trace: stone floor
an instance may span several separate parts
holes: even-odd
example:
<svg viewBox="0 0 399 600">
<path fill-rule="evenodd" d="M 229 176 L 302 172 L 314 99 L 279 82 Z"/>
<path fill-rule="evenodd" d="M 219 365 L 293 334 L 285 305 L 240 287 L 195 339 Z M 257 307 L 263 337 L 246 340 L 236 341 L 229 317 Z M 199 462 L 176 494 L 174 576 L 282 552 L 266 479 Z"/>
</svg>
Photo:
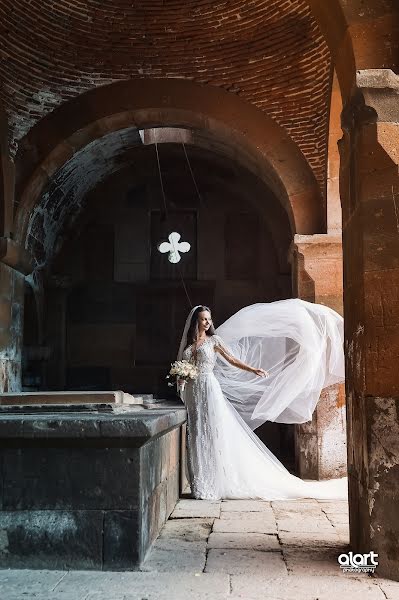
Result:
<svg viewBox="0 0 399 600">
<path fill-rule="evenodd" d="M 186 600 L 190 597 L 200 600 L 210 599 L 249 600 L 336 600 L 399 600 L 399 583 L 366 574 L 341 573 L 337 558 L 339 554 L 348 550 L 348 525 L 347 506 L 345 502 L 318 501 L 312 499 L 276 502 L 231 500 L 225 501 L 206 501 L 183 498 L 179 502 L 155 543 L 140 571 L 119 573 L 84 571 L 69 572 L 0 570 L 0 600 Z"/>
</svg>

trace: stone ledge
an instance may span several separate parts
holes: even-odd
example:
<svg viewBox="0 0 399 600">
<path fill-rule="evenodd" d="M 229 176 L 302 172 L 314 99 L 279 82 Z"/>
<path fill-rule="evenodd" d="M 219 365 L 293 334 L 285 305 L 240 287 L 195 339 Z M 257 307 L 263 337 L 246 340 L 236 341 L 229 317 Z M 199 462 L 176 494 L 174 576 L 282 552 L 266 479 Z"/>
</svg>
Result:
<svg viewBox="0 0 399 600">
<path fill-rule="evenodd" d="M 183 424 L 186 420 L 186 407 L 170 409 L 146 409 L 138 410 L 134 407 L 124 407 L 120 409 L 109 404 L 107 413 L 91 412 L 92 408 L 88 407 L 86 413 L 69 409 L 67 414 L 54 411 L 47 405 L 29 406 L 29 414 L 23 411 L 23 406 L 19 412 L 2 411 L 4 407 L 0 407 L 0 435 L 2 448 L 7 446 L 7 441 L 25 439 L 41 441 L 53 439 L 64 440 L 68 439 L 83 440 L 97 438 L 104 439 L 113 438 L 119 440 L 121 445 L 125 444 L 129 439 L 131 446 L 135 440 L 140 447 L 151 439 L 159 436 L 174 428 Z"/>
</svg>

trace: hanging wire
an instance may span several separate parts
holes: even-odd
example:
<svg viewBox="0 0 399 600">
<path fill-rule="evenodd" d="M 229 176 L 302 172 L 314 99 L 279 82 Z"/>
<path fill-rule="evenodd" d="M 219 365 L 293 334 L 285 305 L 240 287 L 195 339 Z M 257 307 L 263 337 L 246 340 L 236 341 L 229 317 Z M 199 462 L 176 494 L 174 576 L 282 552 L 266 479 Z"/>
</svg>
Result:
<svg viewBox="0 0 399 600">
<path fill-rule="evenodd" d="M 166 196 L 164 188 L 159 156 L 158 147 L 157 141 L 155 144 L 157 159 L 159 177 L 163 200 L 165 213 L 165 219 L 167 223 L 169 219 Z M 180 264 L 176 263 L 181 281 L 184 290 L 190 307 L 191 308 L 194 306 L 189 295 L 183 276 Z"/>
<path fill-rule="evenodd" d="M 158 144 L 159 143 L 155 142 L 155 146 L 157 159 L 158 170 L 160 183 L 162 194 L 164 206 L 166 220 L 168 217 L 168 211 L 165 192 L 164 189 L 163 179 L 161 170 L 160 163 L 158 148 Z"/>
<path fill-rule="evenodd" d="M 185 143 L 183 141 L 182 144 L 187 163 L 188 167 L 189 168 L 193 183 L 197 193 L 200 203 L 201 204 L 202 203 L 206 209 L 206 203 L 202 197 L 201 195 L 196 181 L 194 175 L 188 156 L 186 149 Z"/>
</svg>

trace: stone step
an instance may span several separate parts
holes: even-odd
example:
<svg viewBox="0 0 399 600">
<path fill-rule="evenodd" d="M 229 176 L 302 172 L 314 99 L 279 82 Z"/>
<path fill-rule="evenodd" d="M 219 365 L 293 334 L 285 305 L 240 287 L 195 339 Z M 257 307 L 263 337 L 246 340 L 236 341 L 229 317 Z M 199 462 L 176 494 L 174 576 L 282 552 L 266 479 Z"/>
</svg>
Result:
<svg viewBox="0 0 399 600">
<path fill-rule="evenodd" d="M 60 403 L 54 404 L 49 403 L 41 404 L 18 404 L 10 405 L 4 404 L 0 405 L 0 415 L 26 415 L 49 414 L 70 414 L 75 415 L 85 413 L 94 413 L 99 414 L 108 413 L 119 414 L 137 412 L 146 410 L 142 404 L 130 405 L 121 404 L 112 402 L 114 403 L 89 403 L 85 404 L 71 403 L 64 404 Z"/>
<path fill-rule="evenodd" d="M 37 404 L 41 405 L 46 404 L 79 404 L 81 405 L 94 403 L 95 404 L 113 403 L 118 404 L 143 404 L 143 400 L 139 397 L 134 396 L 120 390 L 115 391 L 59 391 L 21 392 L 5 393 L 0 395 L 0 405 L 32 405 Z"/>
</svg>

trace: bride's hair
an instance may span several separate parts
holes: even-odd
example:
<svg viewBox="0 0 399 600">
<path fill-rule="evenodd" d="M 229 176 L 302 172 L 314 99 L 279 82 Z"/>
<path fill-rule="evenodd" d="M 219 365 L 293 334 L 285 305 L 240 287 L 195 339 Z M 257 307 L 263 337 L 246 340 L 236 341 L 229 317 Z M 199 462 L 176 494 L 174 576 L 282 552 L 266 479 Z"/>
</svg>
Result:
<svg viewBox="0 0 399 600">
<path fill-rule="evenodd" d="M 196 309 L 193 313 L 187 334 L 187 346 L 191 345 L 196 342 L 199 331 L 198 322 L 198 317 L 199 313 L 203 311 L 207 311 L 211 314 L 210 308 L 206 306 L 200 305 Z M 206 335 L 211 336 L 215 334 L 215 330 L 214 326 L 212 322 L 208 330 L 206 331 Z"/>
</svg>

